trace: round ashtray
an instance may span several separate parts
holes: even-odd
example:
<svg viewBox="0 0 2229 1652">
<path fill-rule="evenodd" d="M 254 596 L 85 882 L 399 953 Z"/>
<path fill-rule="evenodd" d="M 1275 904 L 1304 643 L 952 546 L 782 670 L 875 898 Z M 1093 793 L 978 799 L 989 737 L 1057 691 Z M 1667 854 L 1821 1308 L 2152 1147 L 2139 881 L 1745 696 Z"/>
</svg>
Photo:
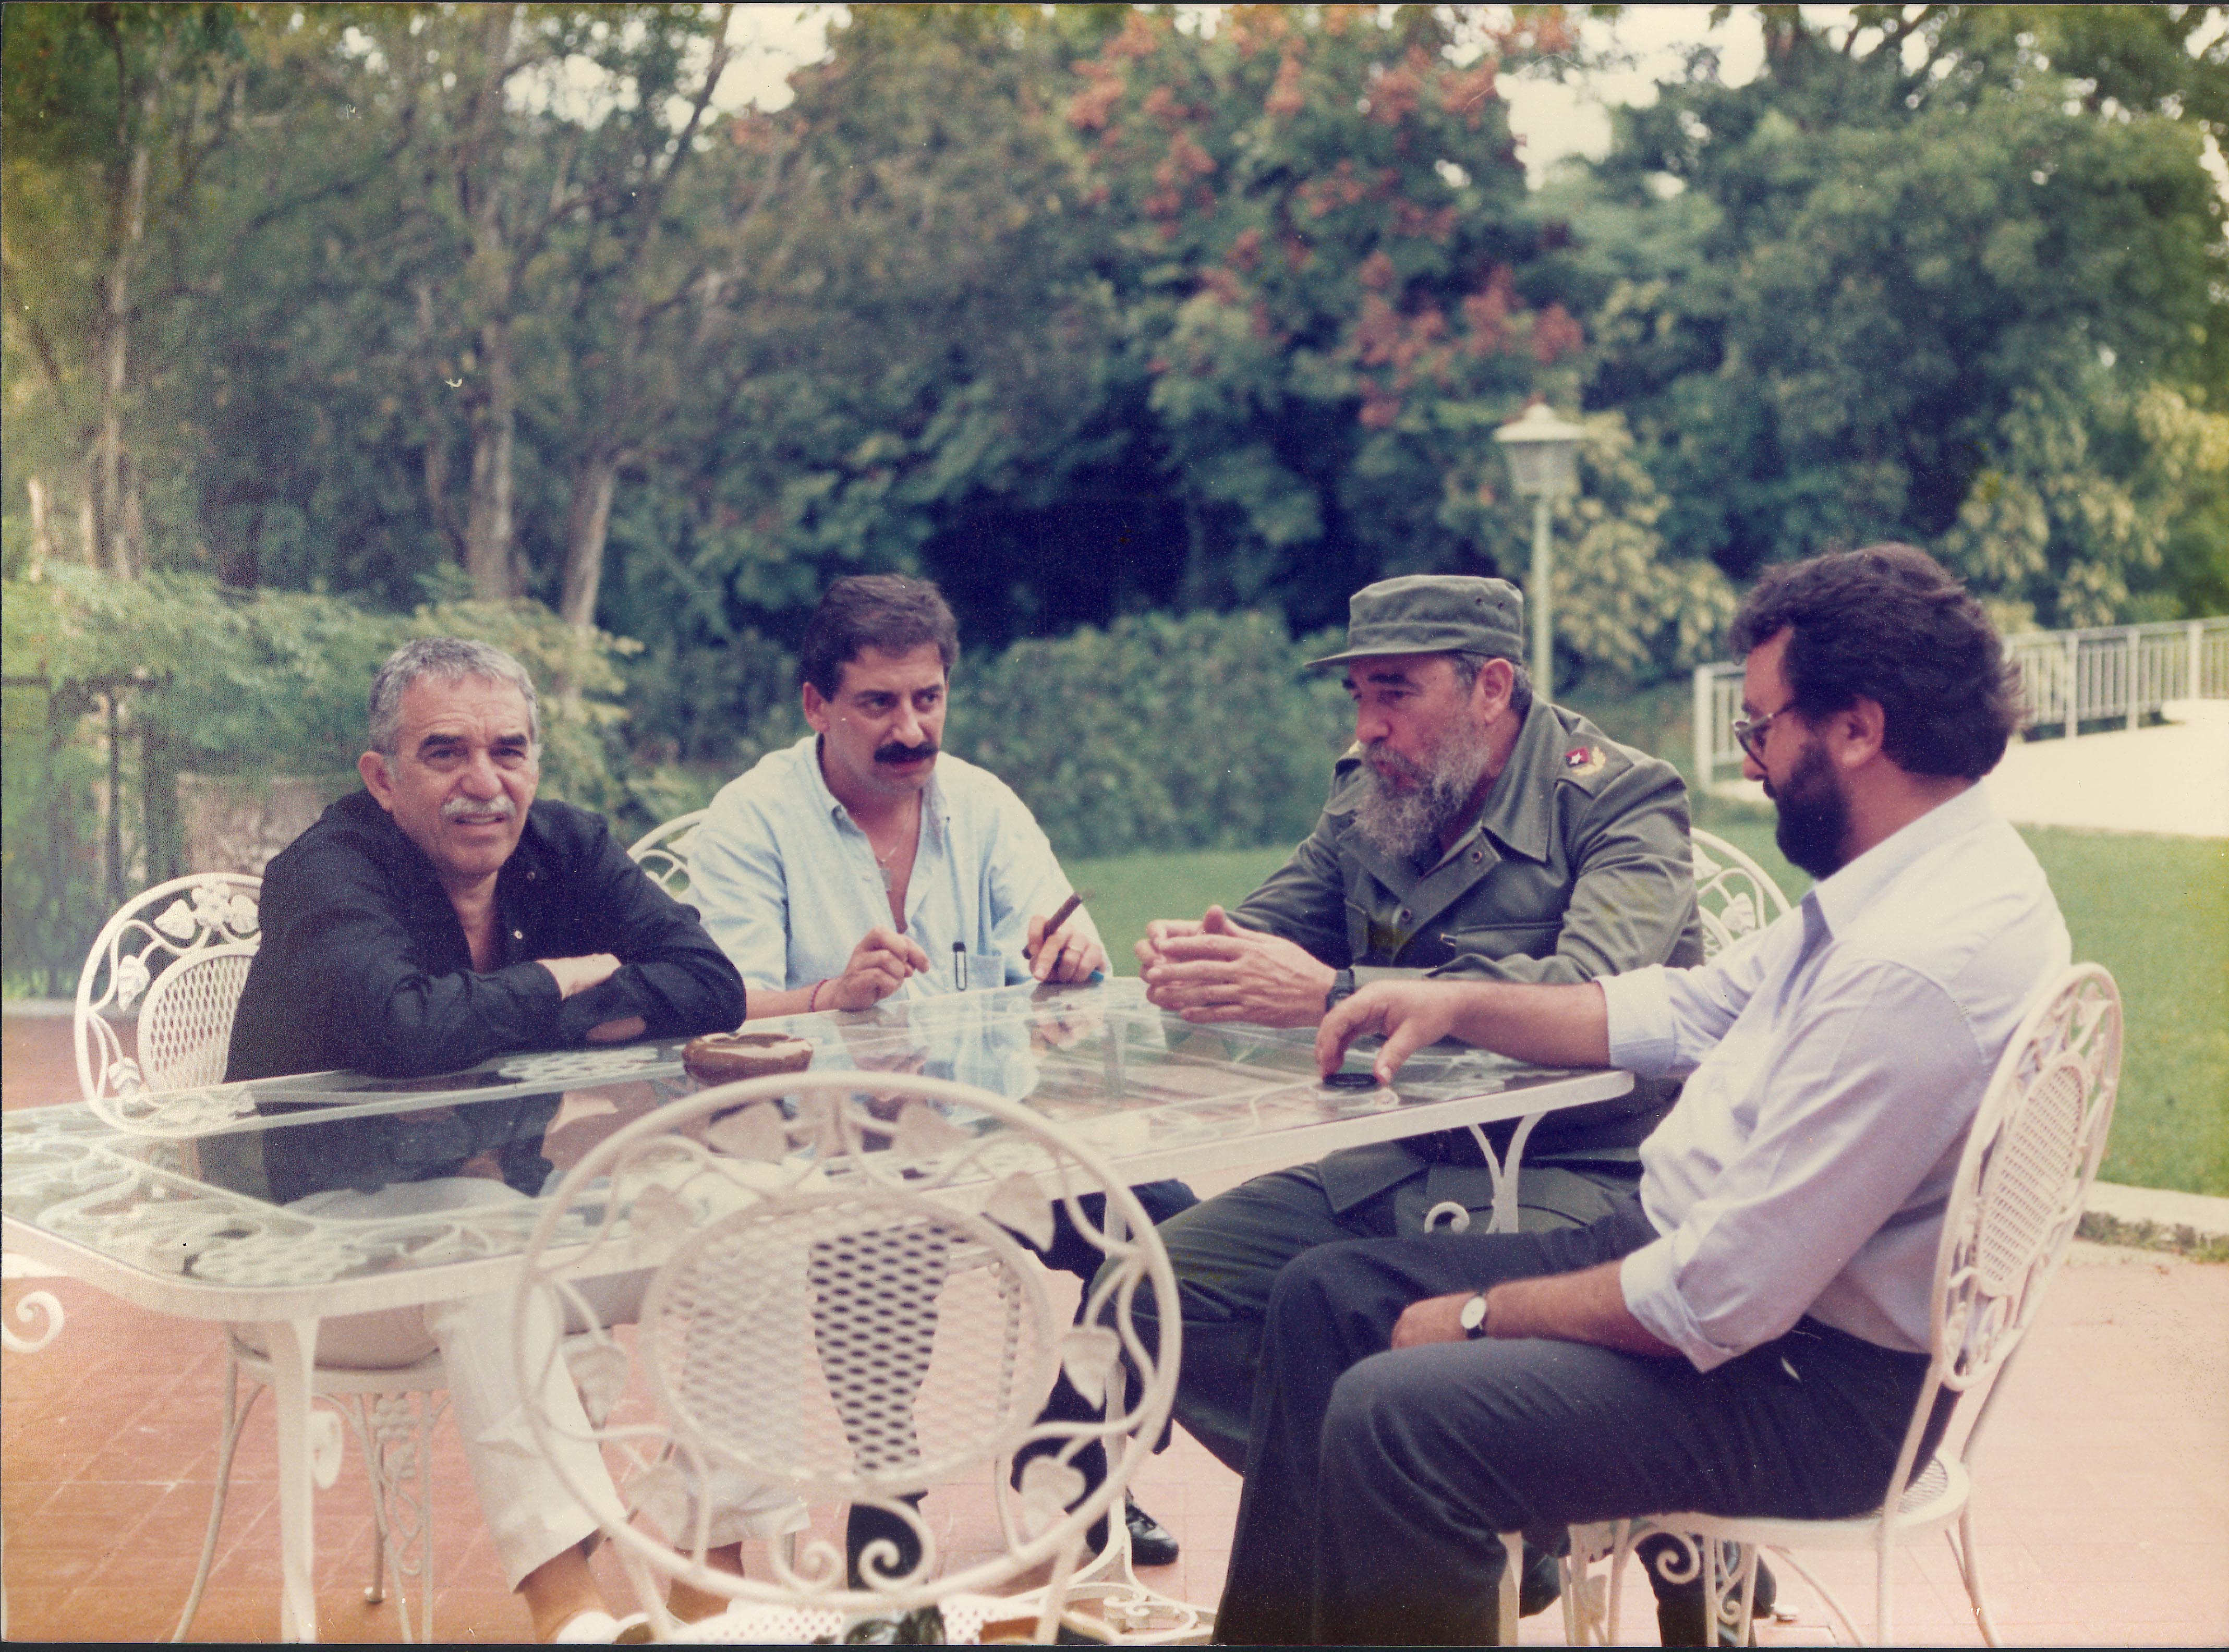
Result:
<svg viewBox="0 0 2229 1652">
<path fill-rule="evenodd" d="M 690 1075 L 705 1083 L 722 1083 L 773 1074 L 802 1071 L 810 1067 L 814 1048 L 809 1041 L 789 1034 L 768 1033 L 707 1034 L 691 1040 L 683 1051 L 684 1065 Z"/>
</svg>

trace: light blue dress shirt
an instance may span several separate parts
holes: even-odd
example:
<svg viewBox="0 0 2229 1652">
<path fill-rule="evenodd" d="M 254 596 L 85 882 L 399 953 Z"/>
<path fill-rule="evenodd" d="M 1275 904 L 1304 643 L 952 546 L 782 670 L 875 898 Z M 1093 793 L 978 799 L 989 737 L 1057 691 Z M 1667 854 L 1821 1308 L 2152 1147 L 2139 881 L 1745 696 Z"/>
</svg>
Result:
<svg viewBox="0 0 2229 1652">
<path fill-rule="evenodd" d="M 690 897 L 709 932 L 755 991 L 793 988 L 840 976 L 857 943 L 873 928 L 894 925 L 882 874 L 864 832 L 829 789 L 820 769 L 816 735 L 769 755 L 718 793 L 691 842 Z M 1049 916 L 1071 890 L 1047 839 L 1022 800 L 991 773 L 947 753 L 939 756 L 924 796 L 922 831 L 907 890 L 905 931 L 929 955 L 929 971 L 908 979 L 898 995 L 916 997 L 956 990 L 954 942 L 973 954 L 969 987 L 1013 985 L 1031 979 L 1024 951 L 1031 916 Z M 1070 921 L 1098 937 L 1087 911 Z"/>
<path fill-rule="evenodd" d="M 2071 959 L 2069 936 L 2040 865 L 1977 785 L 1929 812 L 1815 886 L 1792 912 L 1701 967 L 1683 971 L 1655 967 L 1603 980 L 1612 1063 L 1648 1076 L 1686 1077 L 1680 1102 L 1641 1147 L 1642 1208 L 1662 1237 L 1622 1260 L 1622 1293 L 1637 1321 L 1705 1371 L 1784 1333 L 1804 1315 L 1888 1348 L 1923 1353 L 1929 1345 L 1931 1282 L 1943 1213 L 1969 1125 L 2001 1057 L 2034 994 Z"/>
</svg>

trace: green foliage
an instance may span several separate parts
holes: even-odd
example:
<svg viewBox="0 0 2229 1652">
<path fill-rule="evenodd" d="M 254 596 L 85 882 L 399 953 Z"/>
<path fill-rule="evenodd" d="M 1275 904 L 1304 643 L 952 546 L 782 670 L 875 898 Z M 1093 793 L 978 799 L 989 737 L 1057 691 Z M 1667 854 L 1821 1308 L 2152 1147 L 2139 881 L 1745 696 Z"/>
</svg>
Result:
<svg viewBox="0 0 2229 1652">
<path fill-rule="evenodd" d="M 1087 627 L 1058 641 L 1022 641 L 985 665 L 963 661 L 954 687 L 948 745 L 1007 781 L 1030 806 L 1060 853 L 1101 857 L 1144 849 L 1223 848 L 1299 839 L 1311 829 L 1327 787 L 1332 761 L 1351 736 L 1351 710 L 1333 674 L 1301 672 L 1301 661 L 1337 647 L 1322 636 L 1294 643 L 1268 615 L 1127 618 L 1103 632 Z"/>
<path fill-rule="evenodd" d="M 2123 1077 L 2103 1177 L 2105 1180 L 2229 1197 L 2229 845 L 2223 842 L 2024 827 L 2021 835 L 2040 860 L 2069 927 L 2075 959 L 2099 961 L 2112 972 L 2123 999 L 2125 1025 Z M 1792 900 L 1809 884 L 1778 854 L 1768 812 L 1712 802 L 1700 822 L 1759 860 Z"/>
<path fill-rule="evenodd" d="M 612 812 L 630 800 L 612 762 L 620 720 L 619 659 L 636 645 L 597 632 L 583 636 L 536 605 L 434 601 L 407 614 L 381 614 L 340 598 L 304 593 L 227 591 L 205 575 L 158 573 L 132 581 L 64 567 L 36 582 L 9 582 L 4 593 L 6 869 L 5 969 L 73 970 L 112 902 L 100 838 L 112 810 L 121 838 L 120 894 L 182 871 L 176 778 L 182 770 L 260 779 L 279 775 L 305 775 L 335 795 L 356 786 L 355 760 L 363 748 L 366 691 L 378 664 L 406 639 L 427 635 L 472 635 L 511 651 L 536 678 L 542 711 L 543 794 Z M 108 794 L 108 700 L 117 702 L 119 796 Z"/>
<path fill-rule="evenodd" d="M 1574 268 L 1596 288 L 1602 357 L 1590 395 L 1625 410 L 1672 505 L 1661 525 L 1671 543 L 1745 578 L 1764 562 L 1891 536 L 1939 548 L 2010 617 L 2080 625 L 2127 615 L 2137 594 L 2189 575 L 2180 524 L 2221 492 L 2216 472 L 2191 456 L 2219 441 L 2203 430 L 2229 377 L 2229 315 L 2221 199 L 2200 163 L 2203 125 L 2192 111 L 2220 91 L 2220 61 L 2159 50 L 2162 8 L 2115 22 L 2100 8 L 1943 8 L 1909 16 L 1873 7 L 1839 48 L 1789 8 L 1774 13 L 1767 73 L 1738 90 L 1718 85 L 1705 66 L 1648 109 L 1622 113 L 1617 146 L 1590 180 L 1564 185 L 1581 244 Z M 2097 87 L 2150 88 L 2131 104 Z"/>
</svg>

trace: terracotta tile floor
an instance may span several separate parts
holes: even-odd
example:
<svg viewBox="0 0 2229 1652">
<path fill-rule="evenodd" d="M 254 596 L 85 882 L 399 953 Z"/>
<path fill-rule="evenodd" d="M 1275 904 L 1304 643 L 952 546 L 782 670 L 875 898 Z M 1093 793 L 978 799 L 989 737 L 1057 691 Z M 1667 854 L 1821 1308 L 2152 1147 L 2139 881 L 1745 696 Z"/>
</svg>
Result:
<svg viewBox="0 0 2229 1652">
<path fill-rule="evenodd" d="M 1995 1611 L 2009 1644 L 2229 1643 L 2229 1268 L 2083 1245 L 2060 1276 L 1995 1419 L 1982 1466 L 1976 1519 Z M 189 1583 L 214 1476 L 223 1366 L 216 1331 L 133 1309 L 74 1281 L 10 1281 L 0 1301 L 17 1330 L 16 1303 L 32 1289 L 50 1289 L 65 1308 L 67 1328 L 43 1353 L 0 1356 L 0 1536 L 4 1536 L 5 1634 L 17 1639 L 145 1641 L 168 1637 Z M 245 1430 L 212 1580 L 193 1631 L 197 1641 L 276 1639 L 275 1443 L 267 1399 Z M 528 1626 L 484 1539 L 453 1428 L 443 1424 L 435 1450 L 436 1632 L 446 1640 L 524 1641 Z M 1183 1538 L 1185 1558 L 1149 1579 L 1170 1594 L 1211 1603 L 1221 1588 L 1239 1482 L 1180 1433 L 1136 1482 L 1140 1499 Z M 401 1639 L 396 1602 L 364 1603 L 372 1533 L 362 1468 L 351 1446 L 339 1483 L 318 1499 L 320 1631 L 336 1640 Z M 1898 1639 L 1911 1643 L 1979 1643 L 1945 1545 L 1935 1539 L 1898 1557 Z M 9 1108 L 75 1097 L 62 1048 L 67 1025 L 6 1018 L 4 1093 Z M 1871 1630 L 1872 1591 L 1870 1557 L 1824 1552 L 1804 1557 Z M 1833 1643 L 1829 1615 L 1783 1567 L 1783 1599 L 1795 1621 L 1763 1629 L 1768 1643 Z M 949 1541 L 963 1552 L 987 1518 L 988 1495 L 955 1488 L 936 1494 L 928 1508 Z M 1646 1586 L 1633 1579 L 1625 1597 L 1628 1635 L 1654 1640 Z M 1526 1643 L 1561 1641 L 1559 1612 L 1526 1621 Z M 625 1586 L 610 1568 L 606 1588 L 619 1600 Z"/>
</svg>

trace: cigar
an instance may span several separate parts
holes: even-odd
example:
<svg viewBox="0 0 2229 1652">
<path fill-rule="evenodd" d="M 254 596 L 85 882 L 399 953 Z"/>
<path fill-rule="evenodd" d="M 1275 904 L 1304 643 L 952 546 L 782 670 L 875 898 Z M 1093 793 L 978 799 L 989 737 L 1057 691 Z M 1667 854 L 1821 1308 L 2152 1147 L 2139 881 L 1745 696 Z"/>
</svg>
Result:
<svg viewBox="0 0 2229 1652">
<path fill-rule="evenodd" d="M 1076 891 L 1070 894 L 1055 911 L 1046 923 L 1042 934 L 1041 942 L 1049 941 L 1076 911 L 1087 897 L 1087 892 Z M 1034 949 L 1025 948 L 1025 958 L 1034 958 Z"/>
</svg>

